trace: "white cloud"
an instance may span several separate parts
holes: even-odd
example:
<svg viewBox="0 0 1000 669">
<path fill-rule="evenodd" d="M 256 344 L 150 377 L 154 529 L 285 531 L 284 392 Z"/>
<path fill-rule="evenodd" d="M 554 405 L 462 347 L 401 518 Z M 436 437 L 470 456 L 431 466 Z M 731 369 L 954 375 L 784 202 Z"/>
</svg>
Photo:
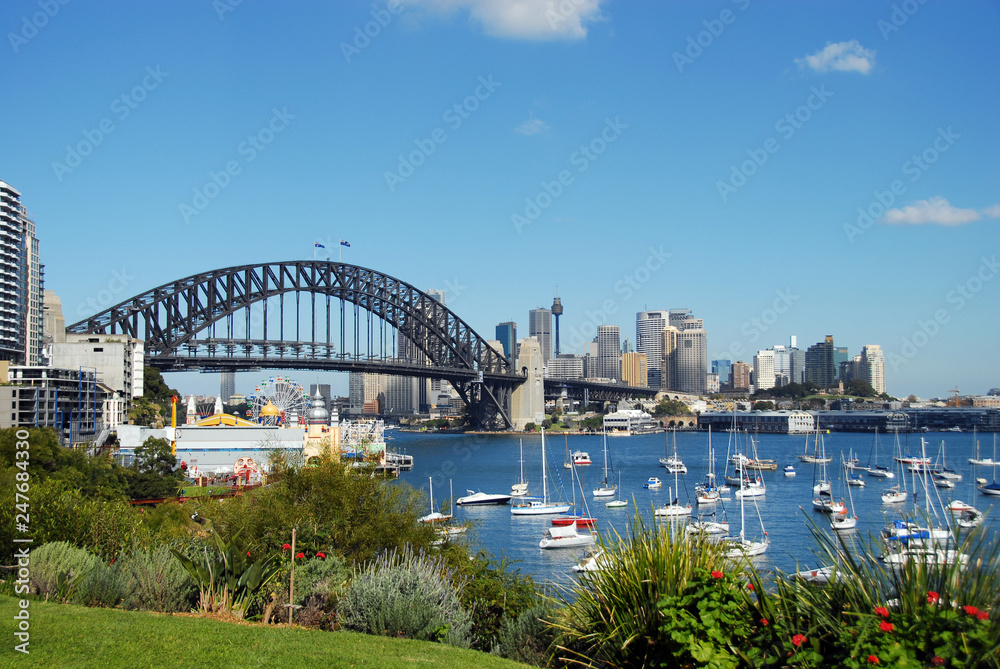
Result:
<svg viewBox="0 0 1000 669">
<path fill-rule="evenodd" d="M 587 34 L 586 24 L 603 20 L 599 6 L 608 0 L 401 0 L 403 5 L 419 7 L 438 13 L 450 13 L 462 10 L 467 11 L 471 20 L 480 24 L 485 33 L 496 37 L 539 40 L 562 39 L 584 39 Z"/>
<path fill-rule="evenodd" d="M 513 129 L 515 133 L 522 134 L 527 136 L 536 135 L 548 131 L 550 128 L 549 124 L 540 119 L 532 117 Z"/>
<path fill-rule="evenodd" d="M 914 225 L 931 224 L 950 226 L 957 226 L 979 220 L 985 216 L 989 218 L 1000 218 L 1000 204 L 994 204 L 980 211 L 973 208 L 960 208 L 952 206 L 947 200 L 939 196 L 925 200 L 921 200 L 901 208 L 888 210 L 884 216 L 883 221 L 890 224 Z"/>
<path fill-rule="evenodd" d="M 868 74 L 875 63 L 875 51 L 862 47 L 856 40 L 844 41 L 846 42 L 828 43 L 823 49 L 803 58 L 796 58 L 795 62 L 802 68 L 808 67 L 817 72 L 838 71 Z"/>
</svg>

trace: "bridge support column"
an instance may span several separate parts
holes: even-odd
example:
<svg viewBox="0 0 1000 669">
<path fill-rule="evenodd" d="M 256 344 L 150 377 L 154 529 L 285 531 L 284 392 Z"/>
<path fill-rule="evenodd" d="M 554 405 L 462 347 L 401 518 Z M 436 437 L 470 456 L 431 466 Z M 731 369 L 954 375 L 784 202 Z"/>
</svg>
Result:
<svg viewBox="0 0 1000 669">
<path fill-rule="evenodd" d="M 544 382 L 544 363 L 540 346 L 536 339 L 526 338 L 521 343 L 518 360 L 521 371 L 527 374 L 527 381 L 513 391 L 511 417 L 515 430 L 523 430 L 527 423 L 534 423 L 538 426 L 545 419 Z"/>
</svg>

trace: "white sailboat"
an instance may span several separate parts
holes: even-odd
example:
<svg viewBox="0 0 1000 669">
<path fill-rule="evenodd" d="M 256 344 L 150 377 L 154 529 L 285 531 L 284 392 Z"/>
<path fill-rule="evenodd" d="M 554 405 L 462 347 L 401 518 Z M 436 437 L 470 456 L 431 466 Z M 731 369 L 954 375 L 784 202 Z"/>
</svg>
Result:
<svg viewBox="0 0 1000 669">
<path fill-rule="evenodd" d="M 568 548 L 593 545 L 595 541 L 595 536 L 593 532 L 587 529 L 579 532 L 579 523 L 575 520 L 567 525 L 554 525 L 546 529 L 539 543 L 540 549 L 547 549 Z M 576 474 L 575 466 L 572 470 L 574 479 Z M 586 500 L 584 495 L 584 504 L 586 507 Z M 581 486 L 581 494 L 583 494 L 582 485 Z M 571 483 L 575 486 L 575 481 Z"/>
<path fill-rule="evenodd" d="M 443 514 L 439 511 L 434 511 L 433 484 L 433 477 L 429 477 L 429 489 L 430 513 L 419 518 L 418 521 L 424 523 L 441 523 L 450 521 L 453 516 L 451 514 L 447 515 Z"/>
<path fill-rule="evenodd" d="M 545 432 L 544 427 L 541 431 L 542 475 L 543 494 L 542 499 L 526 497 L 522 497 L 520 503 L 511 506 L 511 515 L 541 515 L 567 513 L 572 505 L 551 503 L 548 498 L 548 492 L 545 451 Z"/>
<path fill-rule="evenodd" d="M 868 468 L 868 475 L 872 477 L 890 479 L 895 478 L 895 474 L 889 466 L 879 464 L 879 449 L 878 432 L 876 428 L 872 449 L 870 456 Z M 898 441 L 898 430 L 896 437 Z"/>
<path fill-rule="evenodd" d="M 674 487 L 669 489 L 669 495 L 673 498 L 671 502 L 661 507 L 654 510 L 654 517 L 665 517 L 673 519 L 678 519 L 690 516 L 692 509 L 691 504 L 684 505 L 680 504 L 677 497 L 673 497 L 676 492 L 679 496 L 679 485 L 678 472 L 675 468 L 674 475 Z"/>
<path fill-rule="evenodd" d="M 712 442 L 711 426 L 710 424 L 708 435 L 708 470 L 705 483 L 696 486 L 696 504 L 714 504 L 718 502 L 724 493 L 728 493 L 729 487 L 721 487 L 717 485 L 715 469 L 716 456 Z"/>
<path fill-rule="evenodd" d="M 881 499 L 884 504 L 892 504 L 905 503 L 908 498 L 908 494 L 905 484 L 905 475 L 902 470 L 901 449 L 898 429 L 895 434 L 895 442 L 894 446 L 896 454 L 893 458 L 899 468 L 900 479 L 900 483 L 888 489 L 881 495 Z"/>
<path fill-rule="evenodd" d="M 747 540 L 745 530 L 745 496 L 737 494 L 740 500 L 740 533 L 734 537 L 728 537 L 722 540 L 727 558 L 748 558 L 762 554 L 768 550 L 770 543 L 769 537 L 764 529 L 763 523 L 755 498 L 753 501 L 763 535 L 763 539 L 755 541 Z"/>
<path fill-rule="evenodd" d="M 1000 466 L 1000 461 L 997 460 L 996 447 L 996 433 L 994 436 L 994 452 L 992 458 L 982 458 L 980 452 L 980 443 L 976 436 L 976 432 L 974 428 L 974 433 L 975 457 L 967 459 L 969 463 L 976 466 Z"/>
<path fill-rule="evenodd" d="M 621 487 L 621 472 L 619 471 L 618 475 L 619 479 L 618 484 L 618 490 L 619 494 L 617 495 L 615 500 L 609 501 L 605 503 L 606 508 L 623 508 L 627 506 L 627 501 L 621 499 L 620 495 Z"/>
<path fill-rule="evenodd" d="M 825 453 L 825 441 L 819 436 L 817 454 L 819 455 L 814 466 L 814 484 L 813 491 L 816 496 L 812 501 L 814 509 L 827 513 L 838 514 L 847 509 L 844 502 L 835 500 L 832 495 L 832 484 L 828 477 L 826 463 L 833 459 L 827 457 Z"/>
<path fill-rule="evenodd" d="M 819 447 L 820 441 L 820 434 L 819 421 L 817 417 L 817 426 L 814 435 L 814 445 L 811 453 L 809 447 L 809 439 L 810 435 L 806 436 L 805 448 L 803 454 L 798 456 L 799 460 L 805 463 L 818 464 L 832 462 L 832 457 L 827 457 L 824 452 L 821 456 Z"/>
<path fill-rule="evenodd" d="M 603 437 L 604 457 L 604 478 L 592 492 L 595 497 L 606 497 L 615 496 L 617 489 L 609 480 L 609 471 L 608 454 L 607 435 L 605 430 Z"/>
<path fill-rule="evenodd" d="M 673 454 L 667 453 L 666 457 L 659 459 L 660 464 L 666 468 L 669 473 L 678 474 L 686 474 L 688 470 L 686 466 L 678 456 L 676 442 L 676 429 L 670 430 L 673 434 Z"/>
<path fill-rule="evenodd" d="M 844 474 L 846 486 L 850 503 L 850 512 L 848 512 L 846 507 L 837 512 L 832 514 L 830 519 L 832 531 L 844 531 L 856 528 L 858 519 L 853 502 L 853 495 L 850 484 L 850 470 L 848 467 L 848 461 L 844 461 Z M 843 459 L 843 453 L 841 455 Z"/>
<path fill-rule="evenodd" d="M 528 493 L 528 483 L 524 478 L 523 463 L 524 465 L 523 454 L 523 438 L 520 441 L 520 474 L 518 482 L 517 482 L 511 486 L 511 497 L 525 497 Z"/>
</svg>

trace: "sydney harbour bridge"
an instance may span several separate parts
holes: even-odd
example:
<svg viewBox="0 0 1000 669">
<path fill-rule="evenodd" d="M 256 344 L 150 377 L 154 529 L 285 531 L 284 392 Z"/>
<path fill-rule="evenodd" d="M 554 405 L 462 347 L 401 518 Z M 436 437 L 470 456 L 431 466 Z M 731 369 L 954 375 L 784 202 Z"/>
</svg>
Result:
<svg viewBox="0 0 1000 669">
<path fill-rule="evenodd" d="M 245 371 L 272 369 L 362 372 L 448 380 L 463 399 L 477 428 L 510 429 L 512 391 L 526 380 L 525 370 L 513 369 L 510 361 L 445 305 L 411 285 L 381 272 L 340 262 L 305 260 L 234 266 L 189 276 L 146 291 L 66 328 L 68 333 L 123 335 L 144 340 L 145 363 L 165 371 Z M 544 379 L 545 395 L 605 401 L 656 394 L 651 389 L 578 380 Z"/>
</svg>

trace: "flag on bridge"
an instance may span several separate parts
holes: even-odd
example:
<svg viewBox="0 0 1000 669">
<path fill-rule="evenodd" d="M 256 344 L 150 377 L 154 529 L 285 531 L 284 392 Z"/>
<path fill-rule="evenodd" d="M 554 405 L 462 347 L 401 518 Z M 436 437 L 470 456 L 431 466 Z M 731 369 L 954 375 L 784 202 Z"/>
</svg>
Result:
<svg viewBox="0 0 1000 669">
<path fill-rule="evenodd" d="M 343 246 L 350 247 L 350 243 L 342 239 L 340 241 L 340 245 Z"/>
<path fill-rule="evenodd" d="M 320 242 L 314 242 L 314 248 L 325 248 L 325 246 L 324 245 L 319 243 Z"/>
</svg>

